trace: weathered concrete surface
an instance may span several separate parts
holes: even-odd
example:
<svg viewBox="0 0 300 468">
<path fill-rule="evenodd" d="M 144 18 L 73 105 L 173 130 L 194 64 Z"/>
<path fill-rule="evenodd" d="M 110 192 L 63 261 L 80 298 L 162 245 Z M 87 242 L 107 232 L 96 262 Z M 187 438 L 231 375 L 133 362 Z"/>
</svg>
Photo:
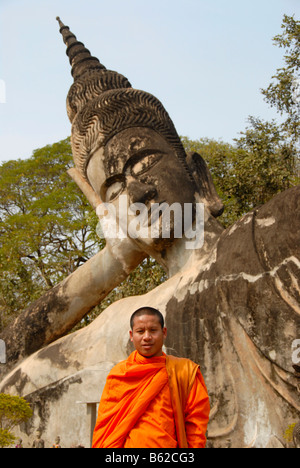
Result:
<svg viewBox="0 0 300 468">
<path fill-rule="evenodd" d="M 2 381 L 0 390 L 23 395 L 36 403 L 33 423 L 23 435 L 24 440 L 40 426 L 43 430 L 43 438 L 50 443 L 58 435 L 70 446 L 76 441 L 88 443 L 90 429 L 82 406 L 77 401 L 98 401 L 109 369 L 117 362 L 127 357 L 131 350 L 128 332 L 130 314 L 141 305 L 150 305 L 158 308 L 165 314 L 168 333 L 166 344 L 168 352 L 191 358 L 201 365 L 211 400 L 212 410 L 208 433 L 208 447 L 264 447 L 276 444 L 285 446 L 284 433 L 290 424 L 298 421 L 300 408 L 297 385 L 292 366 L 292 343 L 299 335 L 299 318 L 300 212 L 299 208 L 300 186 L 278 196 L 265 206 L 246 216 L 232 228 L 224 232 L 208 260 L 195 262 L 189 269 L 179 272 L 159 287 L 144 296 L 124 299 L 112 305 L 87 328 L 63 338 L 41 350 L 25 360 Z M 57 414 L 62 413 L 59 434 L 57 432 Z M 78 425 L 80 419 L 86 423 L 84 435 Z"/>
<path fill-rule="evenodd" d="M 201 363 L 208 387 L 213 408 L 209 427 L 210 443 L 214 446 L 267 446 L 272 435 L 284 444 L 283 434 L 290 424 L 298 420 L 300 407 L 296 378 L 293 371 L 292 352 L 292 343 L 300 334 L 300 244 L 299 240 L 300 216 L 300 186 L 278 196 L 265 206 L 247 215 L 221 236 L 209 267 L 198 275 L 179 287 L 167 307 L 167 322 L 170 332 L 166 343 L 178 355 L 185 354 Z M 183 328 L 181 334 L 176 333 Z"/>
</svg>

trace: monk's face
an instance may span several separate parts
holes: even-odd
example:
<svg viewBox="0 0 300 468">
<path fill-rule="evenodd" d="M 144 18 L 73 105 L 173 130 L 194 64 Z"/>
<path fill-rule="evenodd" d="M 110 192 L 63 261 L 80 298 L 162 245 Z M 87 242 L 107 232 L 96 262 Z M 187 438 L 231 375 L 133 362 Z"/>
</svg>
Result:
<svg viewBox="0 0 300 468">
<path fill-rule="evenodd" d="M 171 237 L 161 236 L 153 236 L 150 228 L 153 223 L 152 216 L 155 206 L 162 204 L 170 206 L 174 204 L 184 207 L 184 203 L 195 203 L 195 189 L 184 167 L 180 162 L 173 149 L 165 139 L 152 129 L 139 127 L 127 129 L 119 133 L 109 140 L 105 147 L 96 152 L 88 165 L 87 174 L 89 181 L 102 200 L 104 202 L 114 206 L 118 221 L 121 226 L 130 226 L 130 222 L 141 212 L 138 208 L 130 219 L 130 207 L 135 206 L 146 207 L 142 212 L 146 214 L 142 229 L 138 238 L 142 242 L 159 250 L 161 246 L 165 246 L 173 240 L 175 219 L 171 219 L 169 230 Z M 128 212 L 125 208 L 123 203 L 120 208 L 120 197 L 126 195 Z M 126 216 L 127 222 L 123 222 Z M 129 237 L 132 237 L 129 230 Z"/>
<path fill-rule="evenodd" d="M 166 327 L 162 328 L 162 327 L 157 316 L 147 315 L 142 315 L 134 318 L 133 328 L 130 332 L 130 338 L 139 354 L 145 357 L 157 357 L 163 355 L 162 349 L 167 332 Z"/>
</svg>

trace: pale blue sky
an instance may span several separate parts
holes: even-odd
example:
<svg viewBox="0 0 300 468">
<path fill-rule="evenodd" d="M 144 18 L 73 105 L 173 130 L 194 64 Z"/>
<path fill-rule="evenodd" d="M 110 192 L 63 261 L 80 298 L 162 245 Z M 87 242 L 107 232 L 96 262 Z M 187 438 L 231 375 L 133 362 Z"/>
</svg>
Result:
<svg viewBox="0 0 300 468">
<path fill-rule="evenodd" d="M 259 89 L 268 86 L 274 73 L 282 64 L 283 51 L 273 45 L 272 38 L 280 33 L 283 14 L 294 15 L 297 20 L 300 16 L 300 0 L 294 0 L 115 0 L 111 1 L 93 0 L 0 0 L 0 93 L 5 82 L 6 94 L 6 103 L 0 103 L 0 161 L 29 157 L 33 150 L 66 138 L 71 130 L 65 107 L 66 96 L 72 81 L 69 64 L 55 17 L 59 16 L 77 37 L 107 68 L 116 70 L 126 76 L 135 88 L 142 89 L 155 95 L 162 101 L 174 122 L 179 134 L 195 139 L 203 137 L 219 139 L 229 142 L 245 129 L 247 117 L 253 115 L 267 120 L 277 116 L 264 101 Z"/>
</svg>

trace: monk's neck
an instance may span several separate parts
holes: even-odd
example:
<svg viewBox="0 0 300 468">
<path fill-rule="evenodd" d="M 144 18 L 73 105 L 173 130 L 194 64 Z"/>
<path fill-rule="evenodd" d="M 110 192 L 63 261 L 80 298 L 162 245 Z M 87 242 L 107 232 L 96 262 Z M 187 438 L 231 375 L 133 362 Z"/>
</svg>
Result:
<svg viewBox="0 0 300 468">
<path fill-rule="evenodd" d="M 143 364 L 147 364 L 160 362 L 164 362 L 166 358 L 166 355 L 163 351 L 162 354 L 159 356 L 155 356 L 147 357 L 142 355 L 137 351 L 135 351 L 134 360 L 139 363 Z"/>
</svg>

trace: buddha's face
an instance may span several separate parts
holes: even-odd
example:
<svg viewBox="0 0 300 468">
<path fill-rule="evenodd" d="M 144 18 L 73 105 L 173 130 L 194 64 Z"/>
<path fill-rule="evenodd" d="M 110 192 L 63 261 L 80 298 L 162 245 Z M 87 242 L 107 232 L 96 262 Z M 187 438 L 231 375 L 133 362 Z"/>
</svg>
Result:
<svg viewBox="0 0 300 468">
<path fill-rule="evenodd" d="M 126 221 L 126 226 L 129 226 L 132 220 L 139 215 L 141 220 L 141 211 L 144 206 L 143 228 L 140 232 L 139 242 L 154 246 L 160 250 L 174 240 L 175 217 L 171 216 L 170 221 L 170 237 L 162 239 L 162 228 L 160 224 L 159 233 L 154 239 L 149 230 L 155 218 L 158 224 L 160 218 L 155 217 L 155 207 L 164 203 L 166 207 L 175 204 L 183 208 L 185 203 L 195 203 L 195 188 L 183 166 L 180 162 L 172 148 L 164 138 L 153 130 L 141 127 L 127 129 L 114 136 L 106 145 L 95 153 L 88 166 L 87 175 L 90 183 L 103 202 L 111 204 L 115 207 L 119 223 L 124 222 L 125 218 L 129 213 L 125 213 L 124 199 L 127 204 L 127 208 L 134 206 L 136 210 L 129 210 L 130 214 Z M 120 209 L 120 196 L 123 201 Z"/>
</svg>

